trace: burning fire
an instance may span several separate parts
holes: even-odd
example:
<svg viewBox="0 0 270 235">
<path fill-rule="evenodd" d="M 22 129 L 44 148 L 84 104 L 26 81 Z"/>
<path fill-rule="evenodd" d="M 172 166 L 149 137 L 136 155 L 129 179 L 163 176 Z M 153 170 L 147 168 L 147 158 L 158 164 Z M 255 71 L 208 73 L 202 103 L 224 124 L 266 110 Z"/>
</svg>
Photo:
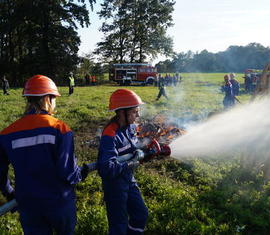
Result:
<svg viewBox="0 0 270 235">
<path fill-rule="evenodd" d="M 168 145 L 175 139 L 180 136 L 184 135 L 186 132 L 185 130 L 181 129 L 175 124 L 170 122 L 165 116 L 161 115 L 157 115 L 152 119 L 145 119 L 140 121 L 137 127 L 137 136 L 138 138 L 140 143 L 144 146 L 148 145 L 153 139 L 157 140 L 159 144 L 163 144 Z M 101 130 L 101 126 L 97 131 L 95 138 L 90 140 L 86 142 L 86 144 L 92 147 L 98 147 L 100 141 L 102 128 Z"/>
<path fill-rule="evenodd" d="M 178 128 L 176 124 L 170 122 L 165 116 L 161 115 L 157 115 L 151 120 L 143 120 L 139 123 L 137 131 L 138 135 L 138 137 L 141 141 L 146 142 L 152 139 L 156 139 L 159 143 L 164 144 L 169 144 L 175 139 L 180 136 L 185 134 L 186 132 L 185 130 Z"/>
</svg>

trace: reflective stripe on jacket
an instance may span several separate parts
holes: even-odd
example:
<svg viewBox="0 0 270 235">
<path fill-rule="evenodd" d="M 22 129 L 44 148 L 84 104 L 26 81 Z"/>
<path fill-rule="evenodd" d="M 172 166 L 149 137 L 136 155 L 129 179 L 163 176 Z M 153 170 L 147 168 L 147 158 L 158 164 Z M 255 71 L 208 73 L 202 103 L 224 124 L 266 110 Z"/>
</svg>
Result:
<svg viewBox="0 0 270 235">
<path fill-rule="evenodd" d="M 75 199 L 74 189 L 73 185 L 81 180 L 81 174 L 74 155 L 74 148 L 73 133 L 65 123 L 45 113 L 43 114 L 30 114 L 23 117 L 12 124 L 0 133 L 0 188 L 3 193 L 11 190 L 7 176 L 9 162 L 13 166 L 15 174 L 15 189 L 16 199 L 20 205 L 35 206 L 34 202 L 38 202 L 46 206 L 52 205 L 59 206 L 66 199 Z"/>
<path fill-rule="evenodd" d="M 124 128 L 120 128 L 116 123 L 110 123 L 104 130 L 102 135 L 99 149 L 98 160 L 98 171 L 103 180 L 103 184 L 105 193 L 112 190 L 120 190 L 124 188 L 126 184 L 132 183 L 136 183 L 135 179 L 133 175 L 133 171 L 127 167 L 127 162 L 121 163 L 117 161 L 117 157 L 129 153 L 133 153 L 136 149 L 137 142 L 136 131 L 136 125 L 130 125 Z M 106 200 L 106 194 L 105 197 Z"/>
</svg>

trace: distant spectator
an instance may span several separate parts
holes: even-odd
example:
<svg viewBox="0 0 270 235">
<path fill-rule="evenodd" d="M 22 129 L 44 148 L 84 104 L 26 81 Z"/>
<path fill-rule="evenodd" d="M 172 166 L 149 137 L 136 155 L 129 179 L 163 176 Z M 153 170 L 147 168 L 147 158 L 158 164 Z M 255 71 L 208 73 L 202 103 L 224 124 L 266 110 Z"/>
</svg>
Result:
<svg viewBox="0 0 270 235">
<path fill-rule="evenodd" d="M 70 72 L 69 81 L 69 95 L 73 94 L 74 90 L 75 82 L 75 78 L 74 80 L 73 74 L 74 73 Z"/>
<path fill-rule="evenodd" d="M 172 78 L 172 84 L 175 86 L 177 86 L 177 78 L 175 74 L 174 74 Z"/>
<path fill-rule="evenodd" d="M 2 78 L 1 77 L 2 84 L 3 94 L 5 95 L 9 95 L 8 91 L 9 87 L 9 83 L 4 74 Z"/>
<path fill-rule="evenodd" d="M 259 81 L 259 74 L 255 73 L 254 73 L 252 74 L 251 75 L 251 90 L 254 91 L 255 91 L 256 88 Z"/>
<path fill-rule="evenodd" d="M 252 91 L 252 78 L 250 74 L 245 74 L 244 79 L 245 91 L 248 92 Z"/>
<path fill-rule="evenodd" d="M 90 76 L 91 75 L 87 74 L 85 76 L 85 85 L 89 85 L 90 83 Z"/>
<path fill-rule="evenodd" d="M 96 85 L 96 77 L 97 76 L 93 75 L 91 77 L 91 85 Z"/>
</svg>

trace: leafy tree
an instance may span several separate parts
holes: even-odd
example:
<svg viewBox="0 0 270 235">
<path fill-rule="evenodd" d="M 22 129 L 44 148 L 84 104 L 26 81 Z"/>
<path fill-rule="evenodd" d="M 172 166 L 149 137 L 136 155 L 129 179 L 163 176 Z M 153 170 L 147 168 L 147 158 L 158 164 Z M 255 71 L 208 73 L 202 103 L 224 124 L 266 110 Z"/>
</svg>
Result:
<svg viewBox="0 0 270 235">
<path fill-rule="evenodd" d="M 7 74 L 14 79 L 12 83 L 22 84 L 25 78 L 38 73 L 47 75 L 59 80 L 64 80 L 65 75 L 71 70 L 76 68 L 79 59 L 77 55 L 80 39 L 76 31 L 78 23 L 83 27 L 90 25 L 88 13 L 86 7 L 85 0 L 73 1 L 75 0 L 50 0 L 46 1 L 40 0 L 2 0 L 0 3 L 0 46 L 1 50 L 0 57 L 0 63 L 6 65 L 2 72 Z M 89 0 L 92 7 L 95 0 Z"/>
<path fill-rule="evenodd" d="M 169 59 L 168 59 L 164 61 L 161 61 L 157 64 L 156 64 L 155 68 L 156 66 L 157 70 L 159 73 L 164 72 L 169 72 L 174 71 L 173 65 Z"/>
<path fill-rule="evenodd" d="M 258 43 L 251 43 L 246 46 L 230 46 L 225 52 L 221 54 L 221 58 L 222 62 L 225 66 L 226 70 L 231 71 L 237 71 L 242 72 L 247 68 L 255 68 L 259 69 L 263 68 L 266 63 L 270 60 L 270 49 L 269 47 L 265 47 Z"/>
<path fill-rule="evenodd" d="M 105 60 L 108 62 L 143 62 L 149 57 L 156 58 L 158 54 L 171 55 L 173 42 L 171 38 L 166 35 L 168 27 L 172 26 L 172 17 L 173 7 L 175 3 L 173 0 L 114 0 L 104 0 L 101 11 L 99 13 L 100 18 L 104 19 L 101 30 L 104 34 L 104 40 L 98 43 L 98 47 L 95 53 L 100 55 Z"/>
<path fill-rule="evenodd" d="M 201 71 L 208 72 L 216 71 L 216 57 L 214 53 L 211 53 L 206 50 L 204 50 L 199 53 L 195 54 L 193 59 L 194 69 L 195 70 L 199 72 Z"/>
<path fill-rule="evenodd" d="M 93 75 L 97 77 L 99 81 L 100 84 L 101 80 L 104 80 L 104 74 L 107 70 L 108 72 L 108 68 L 104 68 L 107 66 L 96 61 L 96 59 L 93 53 L 89 53 L 80 58 L 80 62 L 78 67 L 77 70 L 77 74 L 76 72 L 77 77 L 81 78 L 85 78 L 85 76 L 86 74 L 91 75 Z M 82 82 L 85 83 L 85 82 L 86 81 Z"/>
<path fill-rule="evenodd" d="M 83 77 L 87 74 L 91 75 L 91 71 L 94 66 L 94 57 L 93 53 L 89 53 L 85 55 L 80 58 L 80 62 L 77 70 L 77 75 L 81 76 L 79 77 Z"/>
</svg>

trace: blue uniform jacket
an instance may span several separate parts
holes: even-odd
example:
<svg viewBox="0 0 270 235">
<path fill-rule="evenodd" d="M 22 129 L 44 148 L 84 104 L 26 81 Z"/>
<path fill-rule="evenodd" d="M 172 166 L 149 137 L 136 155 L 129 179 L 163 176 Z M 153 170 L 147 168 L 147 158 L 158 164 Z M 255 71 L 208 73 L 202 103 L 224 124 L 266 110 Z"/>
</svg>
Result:
<svg viewBox="0 0 270 235">
<path fill-rule="evenodd" d="M 222 91 L 226 92 L 225 93 L 225 96 L 223 100 L 224 107 L 226 107 L 233 106 L 235 102 L 234 94 L 233 91 L 232 86 L 231 84 L 227 84 L 222 87 Z"/>
<path fill-rule="evenodd" d="M 122 163 L 117 161 L 117 157 L 128 153 L 133 153 L 136 149 L 137 142 L 138 140 L 136 136 L 136 126 L 133 124 L 123 128 L 120 128 L 117 123 L 112 122 L 104 129 L 102 135 L 99 149 L 98 160 L 98 171 L 102 179 L 105 199 L 106 201 L 110 197 L 115 197 L 120 194 L 124 191 L 128 190 L 129 184 L 136 184 L 132 169 L 129 169 L 126 162 Z"/>
<path fill-rule="evenodd" d="M 78 167 L 74 153 L 73 133 L 65 123 L 45 113 L 41 114 L 29 114 L 16 121 L 0 133 L 0 188 L 4 195 L 13 191 L 13 189 L 10 185 L 8 177 L 9 162 L 13 166 L 15 174 L 15 196 L 20 208 L 27 208 L 42 207 L 46 208 L 51 206 L 56 207 L 61 206 L 67 200 L 75 200 L 74 185 L 81 180 L 80 168 Z"/>
<path fill-rule="evenodd" d="M 233 97 L 234 96 L 233 91 L 232 85 L 231 84 L 227 84 L 223 86 L 221 87 L 223 88 L 221 88 L 224 93 L 225 91 L 225 97 Z"/>
</svg>

